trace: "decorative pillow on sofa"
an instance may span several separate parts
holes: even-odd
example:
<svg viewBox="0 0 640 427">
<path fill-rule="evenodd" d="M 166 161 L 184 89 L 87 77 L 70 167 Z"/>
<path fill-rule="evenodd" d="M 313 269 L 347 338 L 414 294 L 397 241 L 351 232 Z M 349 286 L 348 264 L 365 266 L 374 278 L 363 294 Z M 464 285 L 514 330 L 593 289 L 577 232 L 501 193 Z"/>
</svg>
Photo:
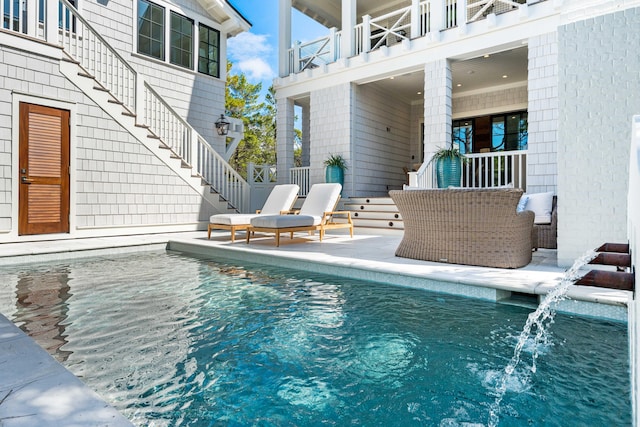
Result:
<svg viewBox="0 0 640 427">
<path fill-rule="evenodd" d="M 535 217 L 534 224 L 547 224 L 551 223 L 551 218 L 553 199 L 553 192 L 541 193 L 527 194 L 528 198 L 525 209 L 535 212 Z"/>
<path fill-rule="evenodd" d="M 525 194 L 523 194 L 520 199 L 517 206 L 516 210 L 517 212 L 521 212 L 525 210 L 527 203 L 529 199 L 529 196 Z"/>
</svg>

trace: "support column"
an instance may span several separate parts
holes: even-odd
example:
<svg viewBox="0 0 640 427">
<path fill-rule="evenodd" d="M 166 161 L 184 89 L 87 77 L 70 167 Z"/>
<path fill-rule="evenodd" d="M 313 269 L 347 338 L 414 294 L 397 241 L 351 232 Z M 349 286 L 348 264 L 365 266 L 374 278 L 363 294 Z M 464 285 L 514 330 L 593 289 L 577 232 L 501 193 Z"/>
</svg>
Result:
<svg viewBox="0 0 640 427">
<path fill-rule="evenodd" d="M 308 104 L 302 107 L 302 115 L 301 119 L 302 125 L 302 166 L 310 166 L 310 108 Z"/>
<path fill-rule="evenodd" d="M 356 24 L 356 0 L 342 0 L 341 46 L 340 58 L 347 58 L 355 55 L 354 29 Z"/>
<path fill-rule="evenodd" d="M 425 64 L 424 101 L 424 161 L 428 162 L 435 151 L 439 148 L 447 148 L 451 146 L 452 142 L 452 82 L 450 62 L 446 59 L 436 61 Z"/>
<path fill-rule="evenodd" d="M 277 123 L 276 127 L 277 137 L 276 144 L 277 166 L 277 183 L 282 184 L 289 183 L 289 171 L 294 165 L 294 122 L 295 118 L 294 103 L 292 99 L 285 98 L 276 100 L 277 110 Z"/>
<path fill-rule="evenodd" d="M 288 56 L 288 51 L 291 46 L 291 20 L 292 0 L 279 0 L 279 31 L 278 35 L 279 45 L 279 76 L 282 77 L 289 75 Z"/>
</svg>

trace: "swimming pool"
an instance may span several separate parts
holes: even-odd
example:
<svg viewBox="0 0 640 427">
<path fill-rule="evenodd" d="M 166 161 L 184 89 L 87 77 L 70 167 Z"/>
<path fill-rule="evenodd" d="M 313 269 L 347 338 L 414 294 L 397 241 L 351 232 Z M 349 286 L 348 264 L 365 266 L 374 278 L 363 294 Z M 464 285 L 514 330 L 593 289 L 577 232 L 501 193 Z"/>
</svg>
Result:
<svg viewBox="0 0 640 427">
<path fill-rule="evenodd" d="M 513 347 L 531 309 L 300 272 L 190 258 L 162 253 L 141 254 L 3 269 L 0 275 L 0 310 L 28 332 L 69 369 L 137 425 L 278 425 L 437 425 L 486 424 L 499 375 L 513 354 Z M 525 356 L 501 404 L 499 425 L 631 425 L 631 413 L 627 329 L 625 324 L 559 315 L 551 328 L 551 344 L 543 346 L 535 375 L 527 368 L 532 363 Z"/>
</svg>

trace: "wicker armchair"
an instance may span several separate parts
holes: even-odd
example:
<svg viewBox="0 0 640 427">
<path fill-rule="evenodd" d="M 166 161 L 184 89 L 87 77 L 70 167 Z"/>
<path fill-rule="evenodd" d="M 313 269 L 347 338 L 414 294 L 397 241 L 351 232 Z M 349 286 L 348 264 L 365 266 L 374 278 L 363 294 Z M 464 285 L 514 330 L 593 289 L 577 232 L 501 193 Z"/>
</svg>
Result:
<svg viewBox="0 0 640 427">
<path fill-rule="evenodd" d="M 517 268 L 527 265 L 531 260 L 534 213 L 530 211 L 516 212 L 516 207 L 523 192 L 519 189 L 426 189 L 424 190 L 390 191 L 390 195 L 399 210 L 404 222 L 404 237 L 395 252 L 396 256 L 431 261 L 504 268 Z"/>
<path fill-rule="evenodd" d="M 542 248 L 557 249 L 557 196 L 554 196 L 553 199 L 551 219 L 551 224 L 534 224 L 533 230 L 535 235 L 534 244 L 534 249 Z"/>
</svg>

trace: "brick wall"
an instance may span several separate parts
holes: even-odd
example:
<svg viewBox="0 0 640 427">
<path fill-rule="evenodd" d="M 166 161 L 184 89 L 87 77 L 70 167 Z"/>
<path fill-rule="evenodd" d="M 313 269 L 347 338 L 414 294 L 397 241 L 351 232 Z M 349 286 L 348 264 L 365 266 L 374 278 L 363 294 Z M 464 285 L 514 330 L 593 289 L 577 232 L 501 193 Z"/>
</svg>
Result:
<svg viewBox="0 0 640 427">
<path fill-rule="evenodd" d="M 558 33 L 559 95 L 558 169 L 559 223 L 558 238 L 559 242 L 558 261 L 560 265 L 567 265 L 586 250 L 594 248 L 605 242 L 627 242 L 627 198 L 629 169 L 629 142 L 631 138 L 631 116 L 640 112 L 640 85 L 638 81 L 640 58 L 637 54 L 640 7 L 561 26 Z"/>
</svg>

